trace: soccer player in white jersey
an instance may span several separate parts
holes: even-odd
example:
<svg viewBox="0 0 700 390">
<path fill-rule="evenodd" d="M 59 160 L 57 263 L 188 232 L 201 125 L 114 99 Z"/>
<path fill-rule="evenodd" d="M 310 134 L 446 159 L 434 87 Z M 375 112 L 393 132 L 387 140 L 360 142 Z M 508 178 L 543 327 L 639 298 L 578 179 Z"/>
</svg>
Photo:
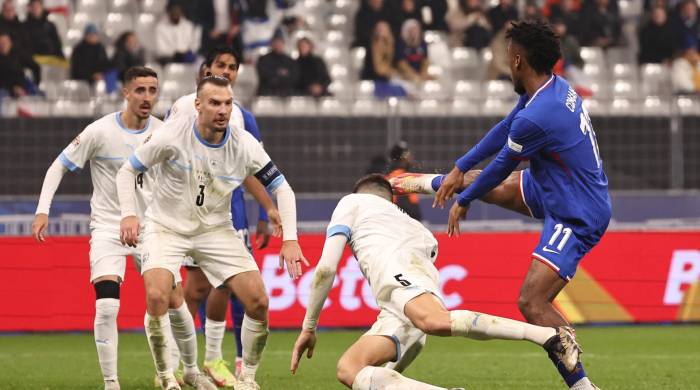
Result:
<svg viewBox="0 0 700 390">
<path fill-rule="evenodd" d="M 198 115 L 166 123 L 161 130 L 138 148 L 117 173 L 117 188 L 122 212 L 121 235 L 123 243 L 134 246 L 139 242 L 139 219 L 136 211 L 133 181 L 136 176 L 160 163 L 153 199 L 146 212 L 143 242 L 143 260 L 142 271 L 147 297 L 146 333 L 158 374 L 165 384 L 164 389 L 179 389 L 168 363 L 166 334 L 169 323 L 167 306 L 175 276 L 184 256 L 193 256 L 213 286 L 225 285 L 234 292 L 244 305 L 245 311 L 242 334 L 243 350 L 243 366 L 236 390 L 259 389 L 255 377 L 268 334 L 268 299 L 257 265 L 231 224 L 230 204 L 232 191 L 248 176 L 254 176 L 276 196 L 283 230 L 283 241 L 280 253 L 280 266 L 286 265 L 291 277 L 298 278 L 301 274 L 301 263 L 307 263 L 297 242 L 296 229 L 296 210 L 294 192 L 260 145 L 249 133 L 231 128 L 229 121 L 233 103 L 233 94 L 227 79 L 206 76 L 198 83 L 196 104 Z"/>
<path fill-rule="evenodd" d="M 222 345 L 226 326 L 226 314 L 230 297 L 232 305 L 232 316 L 237 347 L 236 367 L 239 371 L 242 360 L 240 332 L 242 318 L 244 314 L 242 306 L 231 294 L 230 290 L 222 286 L 212 286 L 196 263 L 196 259 L 187 258 L 184 263 L 186 272 L 185 299 L 194 319 L 206 298 L 205 313 L 200 318 L 204 324 L 205 332 L 205 356 L 203 368 L 216 384 L 223 387 L 232 387 L 235 381 L 235 377 L 228 368 L 228 362 L 223 359 Z M 221 46 L 209 51 L 199 71 L 198 80 L 207 75 L 222 77 L 228 80 L 233 89 L 238 74 L 239 60 L 230 47 Z M 241 188 L 233 192 L 232 207 L 233 225 L 242 237 L 248 249 L 252 251 L 245 212 L 245 202 Z M 249 112 L 234 102 L 229 122 L 232 128 L 247 131 L 260 141 L 260 136 L 254 116 Z M 171 108 L 165 120 L 166 123 L 187 116 L 193 117 L 197 115 L 195 106 L 196 92 L 178 98 Z M 262 249 L 267 245 L 270 236 L 266 208 L 260 207 L 255 241 L 257 249 Z M 256 197 L 263 197 L 272 204 L 263 186 L 256 179 L 247 183 L 246 189 Z M 173 355 L 173 361 L 178 362 L 178 356 Z M 175 348 L 171 352 L 178 353 Z"/>
<path fill-rule="evenodd" d="M 559 356 L 569 370 L 573 370 L 578 361 L 579 347 L 571 330 L 565 327 L 555 328 L 541 327 L 513 320 L 465 310 L 448 311 L 443 304 L 439 287 L 439 274 L 433 263 L 438 254 L 437 239 L 419 222 L 412 219 L 391 202 L 393 193 L 390 183 L 380 175 L 375 174 L 359 179 L 353 193 L 342 198 L 335 209 L 328 227 L 326 241 L 311 284 L 312 288 L 302 330 L 294 346 L 290 369 L 294 374 L 305 351 L 311 359 L 316 343 L 316 329 L 321 310 L 332 286 L 345 244 L 349 244 L 365 277 L 368 281 L 380 309 L 380 314 L 371 329 L 345 352 L 338 363 L 337 376 L 339 381 L 353 390 L 398 389 L 420 390 L 441 388 L 405 377 L 400 374 L 413 360 L 425 343 L 426 335 L 466 337 L 479 340 L 493 339 L 528 340 Z"/>
</svg>

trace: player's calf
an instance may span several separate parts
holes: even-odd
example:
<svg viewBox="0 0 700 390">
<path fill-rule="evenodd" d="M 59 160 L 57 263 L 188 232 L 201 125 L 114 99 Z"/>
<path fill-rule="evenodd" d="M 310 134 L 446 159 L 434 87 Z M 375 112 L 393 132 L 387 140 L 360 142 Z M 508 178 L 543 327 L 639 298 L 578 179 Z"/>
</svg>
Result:
<svg viewBox="0 0 700 390">
<path fill-rule="evenodd" d="M 98 355 L 98 359 L 105 383 L 105 388 L 109 387 L 113 389 L 119 389 L 119 384 L 117 377 L 117 350 L 118 340 L 117 317 L 120 305 L 120 289 L 119 278 L 115 275 L 99 278 L 93 280 L 93 285 L 96 294 L 94 328 L 94 336 Z"/>
</svg>

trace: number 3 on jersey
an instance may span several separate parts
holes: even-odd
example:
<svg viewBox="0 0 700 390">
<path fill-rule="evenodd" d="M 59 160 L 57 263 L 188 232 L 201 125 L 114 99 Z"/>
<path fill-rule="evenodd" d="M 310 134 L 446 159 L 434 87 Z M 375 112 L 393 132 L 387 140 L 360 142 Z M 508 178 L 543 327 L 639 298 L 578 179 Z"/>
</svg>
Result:
<svg viewBox="0 0 700 390">
<path fill-rule="evenodd" d="M 588 135 L 590 139 L 592 145 L 593 151 L 597 166 L 600 169 L 601 165 L 599 150 L 595 133 L 593 129 L 589 115 L 585 107 L 582 106 L 580 116 L 580 129 L 584 135 Z"/>
<path fill-rule="evenodd" d="M 204 195 L 205 185 L 199 185 L 199 193 L 196 199 L 196 202 L 195 202 L 197 206 L 202 206 L 204 203 L 204 199 L 205 193 Z"/>
</svg>

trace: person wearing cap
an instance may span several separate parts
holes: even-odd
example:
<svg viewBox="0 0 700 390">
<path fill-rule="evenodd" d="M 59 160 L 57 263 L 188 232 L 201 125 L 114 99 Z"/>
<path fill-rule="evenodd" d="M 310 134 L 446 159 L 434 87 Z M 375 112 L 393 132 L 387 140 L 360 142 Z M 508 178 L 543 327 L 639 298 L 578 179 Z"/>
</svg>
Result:
<svg viewBox="0 0 700 390">
<path fill-rule="evenodd" d="M 104 78 L 104 73 L 109 67 L 109 62 L 104 45 L 101 42 L 97 27 L 93 24 L 88 24 L 85 29 L 83 39 L 74 47 L 70 60 L 70 78 L 74 80 L 82 80 L 86 81 L 92 85 L 95 82 Z"/>
<path fill-rule="evenodd" d="M 258 62 L 256 66 L 260 82 L 258 92 L 258 96 L 280 96 L 284 97 L 294 95 L 296 91 L 297 84 L 299 79 L 299 69 L 298 65 L 285 51 L 285 43 L 282 33 L 278 30 L 273 37 L 270 48 L 272 50 L 267 54 L 259 58 Z"/>
<path fill-rule="evenodd" d="M 392 147 L 389 153 L 390 162 L 389 163 L 389 173 L 385 176 L 387 180 L 405 173 L 416 168 L 412 155 L 405 141 L 400 141 Z M 419 202 L 419 198 L 415 193 L 411 194 L 393 197 L 393 202 L 407 213 L 411 217 L 419 221 L 423 220 Z"/>
</svg>

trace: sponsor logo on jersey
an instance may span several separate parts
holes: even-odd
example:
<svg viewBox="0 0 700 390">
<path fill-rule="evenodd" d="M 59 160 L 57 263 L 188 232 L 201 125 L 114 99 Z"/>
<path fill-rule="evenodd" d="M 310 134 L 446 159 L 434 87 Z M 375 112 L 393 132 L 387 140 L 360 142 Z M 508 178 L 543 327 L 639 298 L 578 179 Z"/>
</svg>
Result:
<svg viewBox="0 0 700 390">
<path fill-rule="evenodd" d="M 507 142 L 510 149 L 518 153 L 522 152 L 523 146 L 515 142 L 509 137 Z"/>
</svg>

